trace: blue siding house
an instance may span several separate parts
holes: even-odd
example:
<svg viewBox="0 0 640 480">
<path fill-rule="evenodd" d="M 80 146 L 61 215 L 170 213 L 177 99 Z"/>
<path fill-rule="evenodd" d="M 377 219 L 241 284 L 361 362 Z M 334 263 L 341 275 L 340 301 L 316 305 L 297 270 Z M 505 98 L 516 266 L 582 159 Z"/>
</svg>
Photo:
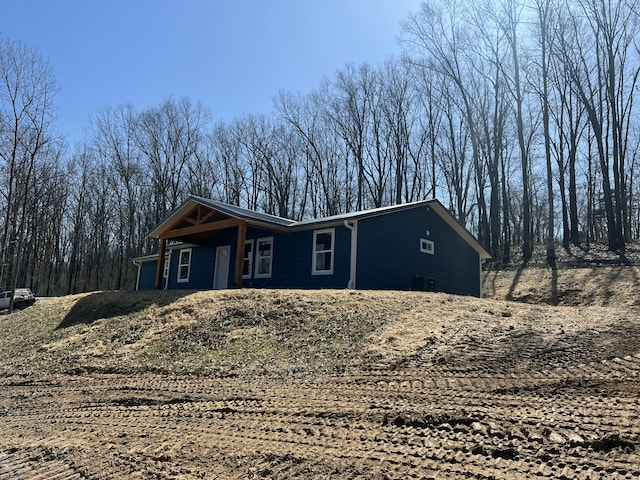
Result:
<svg viewBox="0 0 640 480">
<path fill-rule="evenodd" d="M 137 258 L 134 263 L 138 266 L 137 289 L 222 289 L 231 287 L 296 288 L 310 289 L 327 288 L 425 290 L 480 297 L 482 292 L 482 262 L 491 257 L 472 235 L 435 199 L 310 220 L 296 221 L 261 213 L 213 200 L 192 196 L 155 228 L 148 236 L 159 239 L 158 254 Z"/>
</svg>

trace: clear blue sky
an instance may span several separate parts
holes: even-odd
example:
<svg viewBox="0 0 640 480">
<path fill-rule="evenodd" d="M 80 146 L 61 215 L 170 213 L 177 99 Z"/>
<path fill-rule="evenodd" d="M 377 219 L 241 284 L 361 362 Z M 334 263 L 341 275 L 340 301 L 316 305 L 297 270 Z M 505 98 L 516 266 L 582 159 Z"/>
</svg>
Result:
<svg viewBox="0 0 640 480">
<path fill-rule="evenodd" d="M 52 65 L 61 88 L 56 98 L 58 109 L 58 127 L 72 145 L 81 139 L 89 118 L 106 105 L 130 103 L 140 110 L 157 105 L 172 95 L 202 102 L 211 112 L 214 120 L 231 120 L 245 113 L 269 113 L 273 111 L 272 100 L 280 89 L 307 92 L 318 86 L 323 76 L 330 77 L 348 62 L 378 64 L 388 56 L 400 54 L 400 22 L 420 8 L 419 0 L 0 0 L 0 35 L 36 48 Z"/>
</svg>

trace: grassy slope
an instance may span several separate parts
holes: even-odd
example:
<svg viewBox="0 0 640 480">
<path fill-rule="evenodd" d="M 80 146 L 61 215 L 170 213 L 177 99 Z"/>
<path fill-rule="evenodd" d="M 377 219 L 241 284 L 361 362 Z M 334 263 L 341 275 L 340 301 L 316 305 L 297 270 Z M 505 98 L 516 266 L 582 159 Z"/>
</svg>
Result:
<svg viewBox="0 0 640 480">
<path fill-rule="evenodd" d="M 65 373 L 82 371 L 260 376 L 279 376 L 339 372 L 350 367 L 400 364 L 426 347 L 435 361 L 446 356 L 456 336 L 471 335 L 480 343 L 524 331 L 543 336 L 555 331 L 579 334 L 591 322 L 607 325 L 636 316 L 639 270 L 632 266 L 608 266 L 562 269 L 555 273 L 540 264 L 523 269 L 516 268 L 485 273 L 487 299 L 407 292 L 260 290 L 185 292 L 102 292 L 64 297 L 40 303 L 23 311 L 0 316 L 0 375 Z"/>
<path fill-rule="evenodd" d="M 87 370 L 110 371 L 153 371 L 223 375 L 335 371 L 352 362 L 371 334 L 393 318 L 412 308 L 418 298 L 391 293 L 376 294 L 345 291 L 293 291 L 243 290 L 239 291 L 176 292 L 104 292 L 73 296 L 42 302 L 24 311 L 0 317 L 4 333 L 0 338 L 0 374 L 56 373 Z"/>
</svg>

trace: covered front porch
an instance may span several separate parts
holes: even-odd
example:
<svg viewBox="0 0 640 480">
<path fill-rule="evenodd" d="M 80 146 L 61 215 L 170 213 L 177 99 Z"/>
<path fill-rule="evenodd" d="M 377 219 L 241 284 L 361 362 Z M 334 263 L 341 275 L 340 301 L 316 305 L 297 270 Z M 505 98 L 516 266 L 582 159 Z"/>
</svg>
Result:
<svg viewBox="0 0 640 480">
<path fill-rule="evenodd" d="M 235 255 L 233 263 L 234 267 L 234 278 L 233 287 L 242 288 L 242 269 L 247 226 L 247 221 L 242 219 L 234 218 L 215 209 L 199 204 L 195 204 L 185 213 L 178 218 L 158 235 L 159 244 L 155 283 L 156 290 L 162 288 L 165 257 L 168 241 L 177 241 L 189 244 L 202 245 L 209 243 L 216 233 L 231 228 L 237 228 Z"/>
<path fill-rule="evenodd" d="M 214 265 L 223 256 L 234 256 L 228 260 L 233 269 L 232 287 L 241 288 L 243 284 L 243 263 L 245 259 L 245 246 L 247 242 L 247 228 L 252 227 L 272 233 L 289 233 L 286 227 L 293 221 L 268 215 L 197 197 L 190 197 L 187 201 L 152 231 L 149 236 L 159 240 L 157 263 L 155 273 L 155 288 L 161 290 L 165 273 L 165 257 L 170 244 L 174 243 L 199 246 L 208 246 L 217 249 L 213 260 Z M 213 278 L 213 288 L 227 288 L 226 277 L 222 287 L 216 287 L 217 278 Z"/>
</svg>

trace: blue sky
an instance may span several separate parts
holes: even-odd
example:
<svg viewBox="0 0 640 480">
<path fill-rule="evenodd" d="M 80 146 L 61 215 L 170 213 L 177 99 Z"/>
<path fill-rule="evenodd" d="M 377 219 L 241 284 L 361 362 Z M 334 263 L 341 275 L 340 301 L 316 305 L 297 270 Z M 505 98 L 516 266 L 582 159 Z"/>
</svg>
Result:
<svg viewBox="0 0 640 480">
<path fill-rule="evenodd" d="M 388 56 L 400 54 L 400 22 L 420 8 L 419 0 L 84 0 L 0 0 L 0 35 L 36 48 L 52 65 L 61 88 L 56 98 L 58 109 L 58 127 L 72 145 L 81 139 L 89 118 L 105 106 L 131 103 L 139 110 L 157 105 L 172 95 L 202 102 L 211 112 L 214 120 L 231 120 L 246 113 L 269 113 L 273 111 L 272 100 L 280 89 L 308 92 L 319 85 L 323 76 L 330 77 L 348 62 L 378 64 Z"/>
</svg>

